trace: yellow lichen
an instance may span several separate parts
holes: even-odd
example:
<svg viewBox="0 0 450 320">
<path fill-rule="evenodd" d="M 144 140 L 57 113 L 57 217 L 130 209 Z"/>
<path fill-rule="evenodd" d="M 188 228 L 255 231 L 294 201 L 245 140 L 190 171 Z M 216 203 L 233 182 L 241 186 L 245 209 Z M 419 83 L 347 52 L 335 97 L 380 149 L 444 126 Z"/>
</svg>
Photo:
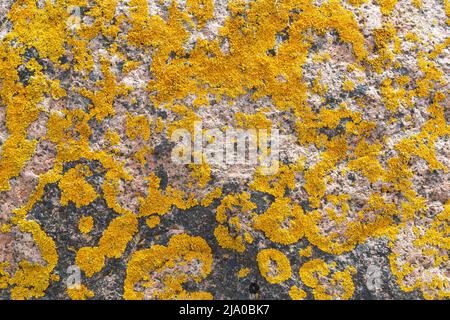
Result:
<svg viewBox="0 0 450 320">
<path fill-rule="evenodd" d="M 289 291 L 289 296 L 290 296 L 292 300 L 302 300 L 306 298 L 307 294 L 304 290 L 299 289 L 298 287 L 294 285 L 294 286 L 291 287 Z"/>
<path fill-rule="evenodd" d="M 142 292 L 136 291 L 136 287 L 140 282 L 144 288 L 155 286 L 155 289 L 148 298 L 167 299 L 211 299 L 212 295 L 206 292 L 187 292 L 181 285 L 189 279 L 199 282 L 203 279 L 211 272 L 212 258 L 211 250 L 206 241 L 199 237 L 192 237 L 185 234 L 182 234 L 171 237 L 167 246 L 155 245 L 150 248 L 137 251 L 132 255 L 127 268 L 127 274 L 124 287 L 124 299 L 143 299 L 146 295 Z M 158 289 L 157 280 L 151 279 L 148 275 L 154 272 L 161 275 L 161 282 L 166 285 L 162 289 Z M 185 272 L 177 271 L 177 266 L 183 270 L 185 265 L 188 269 L 190 264 L 198 265 L 198 267 L 193 267 Z M 169 273 L 164 273 L 165 269 L 173 270 Z"/>
<path fill-rule="evenodd" d="M 268 210 L 264 214 L 257 216 L 254 220 L 254 228 L 257 230 L 262 230 L 264 233 L 271 241 L 282 244 L 291 244 L 296 242 L 302 238 L 304 234 L 304 219 L 303 210 L 297 205 L 291 205 L 291 200 L 288 198 L 277 198 Z"/>
<path fill-rule="evenodd" d="M 354 290 L 354 286 L 351 273 L 352 273 L 353 268 L 348 268 L 343 271 L 335 271 L 331 277 L 330 274 L 330 266 L 320 259 L 314 259 L 303 264 L 299 271 L 300 278 L 305 285 L 312 288 L 315 299 L 322 300 L 337 299 L 348 300 L 353 296 Z M 333 294 L 330 292 L 339 292 L 339 294 Z"/>
<path fill-rule="evenodd" d="M 158 216 L 152 216 L 147 219 L 146 220 L 146 224 L 147 224 L 149 228 L 155 228 L 160 222 L 160 217 Z"/>
<path fill-rule="evenodd" d="M 241 268 L 238 273 L 238 277 L 240 278 L 244 278 L 248 276 L 247 275 L 252 271 L 248 268 Z"/>
<path fill-rule="evenodd" d="M 146 0 L 131 0 L 123 4 L 116 0 L 97 1 L 93 7 L 87 0 L 40 1 L 22 0 L 12 4 L 6 17 L 11 27 L 0 42 L 0 103 L 4 113 L 5 140 L 1 143 L 0 168 L 0 192 L 7 193 L 31 176 L 38 183 L 1 229 L 5 234 L 18 225 L 21 232 L 31 234 L 44 264 L 20 261 L 16 271 L 10 271 L 8 265 L 0 264 L 0 288 L 9 289 L 13 299 L 41 298 L 52 281 L 58 280 L 53 271 L 58 261 L 55 243 L 27 213 L 43 198 L 47 185 L 57 184 L 61 191 L 61 204 L 83 208 L 101 197 L 115 215 L 96 246 L 79 248 L 75 261 L 88 277 L 102 270 L 107 259 L 120 258 L 135 236 L 139 220 L 143 218 L 151 229 L 158 225 L 162 215 L 196 206 L 210 207 L 222 200 L 216 212 L 217 225 L 214 234 L 221 247 L 243 253 L 254 241 L 255 231 L 261 231 L 269 240 L 284 245 L 294 244 L 305 236 L 311 245 L 299 252 L 302 258 L 309 258 L 314 247 L 331 254 L 348 252 L 371 237 L 385 236 L 394 250 L 402 232 L 412 232 L 414 250 L 433 259 L 421 278 L 413 278 L 418 266 L 404 263 L 405 252 L 393 251 L 389 264 L 403 291 L 420 290 L 425 298 L 448 298 L 448 281 L 441 275 L 448 261 L 448 204 L 424 226 L 417 227 L 431 199 L 420 197 L 416 189 L 414 164 L 423 160 L 428 171 L 438 174 L 449 172 L 437 149 L 450 134 L 446 114 L 448 87 L 441 61 L 449 44 L 449 38 L 431 46 L 421 34 L 400 30 L 396 19 L 383 18 L 383 26 L 372 31 L 358 21 L 356 13 L 364 0 L 331 0 L 318 3 L 311 1 L 228 1 L 226 15 L 216 33 L 209 30 L 210 21 L 217 17 L 213 0 L 170 1 L 156 4 L 165 14 L 155 13 Z M 231 118 L 239 128 L 271 130 L 274 125 L 285 129 L 292 119 L 299 149 L 318 154 L 292 164 L 281 164 L 276 175 L 265 175 L 261 167 L 257 167 L 252 180 L 242 186 L 272 199 L 266 212 L 258 215 L 248 193 L 227 194 L 220 186 L 210 186 L 215 177 L 212 167 L 205 162 L 189 165 L 192 193 L 168 185 L 164 188 L 154 169 L 153 139 L 163 141 L 177 129 L 187 129 L 190 133 L 206 108 L 222 113 L 232 109 Z M 143 297 L 136 287 L 159 287 L 143 274 L 162 272 L 164 288 L 155 293 L 156 298 L 212 298 L 211 294 L 204 292 L 187 293 L 183 288 L 188 271 L 178 270 L 176 279 L 164 276 L 163 268 L 184 267 L 174 256 L 191 262 L 200 256 L 207 269 L 189 274 L 200 281 L 209 273 L 213 257 L 205 241 L 187 236 L 174 236 L 167 247 L 157 246 L 133 253 L 129 263 L 125 294 L 127 298 Z M 310 62 L 320 66 L 334 61 L 331 51 L 316 49 L 316 39 L 334 34 L 351 49 L 342 86 L 348 93 L 343 103 L 329 103 L 327 80 L 319 70 L 310 84 L 304 75 Z M 315 299 L 350 298 L 354 291 L 350 268 L 340 271 L 321 260 L 310 260 L 300 268 L 302 283 L 312 288 Z M 291 276 L 290 262 L 279 250 L 267 249 L 260 252 L 257 258 L 261 273 L 271 283 L 283 282 Z M 357 210 L 354 205 L 358 198 L 336 190 L 336 185 L 349 174 L 368 184 L 364 206 Z M 33 165 L 40 160 L 35 150 L 48 142 L 55 150 L 50 169 L 35 177 Z M 381 99 L 373 112 L 370 99 L 359 97 L 359 84 L 375 76 L 374 86 Z M 137 184 L 140 178 L 132 175 L 142 170 L 147 176 L 147 190 L 127 195 L 126 184 Z M 267 100 L 269 105 L 253 111 L 234 110 L 243 96 L 258 104 Z M 402 4 L 395 0 L 379 0 L 380 12 L 387 17 Z M 95 185 L 94 173 L 79 162 L 98 162 L 102 177 L 101 189 Z M 80 218 L 79 232 L 88 233 L 93 229 L 93 217 Z M 70 298 L 90 298 L 94 294 L 83 286 L 80 290 L 68 291 Z M 129 87 L 130 79 L 146 71 L 151 77 L 137 87 Z M 135 213 L 122 204 L 124 195 L 140 200 Z M 149 65 L 129 54 L 128 44 L 152 61 Z M 88 7 L 84 19 L 70 15 L 70 7 Z M 402 68 L 419 67 L 418 76 L 397 76 Z M 305 291 L 292 285 L 289 294 L 294 299 L 305 298 Z M 70 105 L 74 95 L 82 95 L 89 106 Z M 76 80 L 68 83 L 55 77 L 70 71 Z M 304 192 L 308 209 L 303 212 L 297 196 Z M 445 0 L 446 23 L 450 26 L 450 3 Z M 398 130 L 405 136 L 390 140 L 387 133 Z M 311 97 L 320 99 L 319 110 L 309 102 Z M 372 112 L 388 117 L 386 121 L 372 118 Z M 97 50 L 98 38 L 109 44 Z M 151 121 L 147 114 L 155 110 L 159 115 Z M 416 110 L 423 118 L 416 127 Z M 259 148 L 266 141 L 257 134 Z M 424 6 L 420 0 L 412 2 L 418 8 Z M 325 233 L 324 225 L 332 225 L 331 230 Z M 125 13 L 117 9 L 119 5 L 125 6 Z M 35 133 L 41 125 L 45 133 Z M 203 153 L 193 157 L 203 160 Z"/>
<path fill-rule="evenodd" d="M 89 175 L 89 170 L 79 166 L 75 168 L 71 168 L 66 174 L 65 173 L 59 182 L 59 186 L 61 190 L 61 205 L 67 205 L 71 201 L 78 207 L 87 205 L 96 199 L 98 196 L 94 189 L 90 184 L 86 182 L 85 177 Z"/>
<path fill-rule="evenodd" d="M 97 247 L 83 247 L 77 252 L 76 259 L 77 264 L 86 274 L 89 277 L 102 270 L 105 262 L 105 258 L 120 258 L 125 250 L 128 243 L 132 238 L 137 230 L 137 218 L 134 214 L 130 213 L 114 219 L 107 228 L 100 239 Z"/>
<path fill-rule="evenodd" d="M 231 249 L 240 252 L 245 252 L 245 243 L 252 243 L 253 239 L 249 232 L 249 229 L 256 205 L 250 201 L 250 195 L 246 193 L 236 195 L 230 194 L 225 197 L 217 209 L 216 216 L 216 220 L 220 223 L 213 232 L 219 244 L 222 248 Z"/>
<path fill-rule="evenodd" d="M 262 276 L 266 279 L 269 283 L 274 284 L 283 282 L 287 280 L 291 277 L 291 267 L 290 263 L 288 259 L 281 251 L 274 249 L 265 249 L 258 252 L 257 259 L 258 266 Z"/>
<path fill-rule="evenodd" d="M 81 217 L 79 223 L 79 231 L 85 234 L 91 232 L 94 226 L 94 221 L 92 217 L 90 216 L 83 216 L 85 217 Z"/>
<path fill-rule="evenodd" d="M 72 300 L 85 300 L 89 298 L 93 298 L 95 294 L 84 285 L 80 285 L 79 288 L 69 288 L 67 289 L 67 293 Z"/>
</svg>

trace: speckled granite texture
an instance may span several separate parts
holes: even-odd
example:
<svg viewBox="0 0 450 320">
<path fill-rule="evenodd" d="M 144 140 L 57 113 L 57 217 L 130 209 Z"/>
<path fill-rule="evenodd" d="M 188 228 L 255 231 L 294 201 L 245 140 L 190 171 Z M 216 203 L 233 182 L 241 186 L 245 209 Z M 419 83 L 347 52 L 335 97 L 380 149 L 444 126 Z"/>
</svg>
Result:
<svg viewBox="0 0 450 320">
<path fill-rule="evenodd" d="M 450 299 L 450 140 L 450 50 L 450 0 L 76 0 L 0 0 L 0 299 Z M 235 129 L 247 130 L 256 141 L 257 162 L 214 163 L 207 161 L 207 146 L 220 140 L 207 134 L 213 129 L 225 135 Z M 172 137 L 183 129 L 197 148 L 187 164 L 173 160 L 180 141 Z M 273 172 L 266 173 L 261 162 L 271 155 Z M 278 129 L 280 138 L 276 154 L 272 139 Z"/>
</svg>

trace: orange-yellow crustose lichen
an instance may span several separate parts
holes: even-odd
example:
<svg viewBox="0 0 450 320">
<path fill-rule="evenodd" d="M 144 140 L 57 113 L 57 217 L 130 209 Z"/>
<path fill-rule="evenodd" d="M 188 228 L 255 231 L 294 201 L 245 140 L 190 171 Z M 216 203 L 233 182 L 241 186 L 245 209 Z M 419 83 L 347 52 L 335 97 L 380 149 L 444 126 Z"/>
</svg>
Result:
<svg viewBox="0 0 450 320">
<path fill-rule="evenodd" d="M 58 258 L 55 242 L 49 237 L 48 237 L 36 221 L 19 220 L 18 225 L 21 231 L 32 235 L 34 240 L 40 251 L 42 258 L 45 262 L 45 266 L 38 263 L 31 263 L 26 260 L 22 260 L 19 264 L 19 268 L 12 277 L 8 278 L 8 284 L 12 287 L 11 292 L 11 298 L 20 300 L 24 299 L 37 298 L 43 297 L 51 281 L 51 273 L 57 264 Z"/>
<path fill-rule="evenodd" d="M 215 200 L 221 197 L 222 193 L 222 188 L 218 187 L 217 187 L 206 195 L 201 201 L 201 205 L 205 207 L 207 207 Z"/>
<path fill-rule="evenodd" d="M 89 90 L 85 88 L 80 89 L 80 93 L 84 96 L 92 101 L 92 105 L 90 107 L 90 113 L 94 118 L 95 116 L 98 121 L 102 121 L 105 117 L 109 116 L 113 116 L 115 112 L 113 105 L 114 98 L 118 95 L 125 95 L 127 92 L 127 88 L 123 85 L 117 85 L 114 74 L 111 73 L 110 68 L 110 63 L 105 59 L 101 59 L 101 70 L 104 76 L 104 80 L 97 81 L 96 86 L 103 88 L 94 92 Z"/>
<path fill-rule="evenodd" d="M 80 269 L 84 271 L 88 277 L 90 277 L 97 272 L 101 271 L 105 262 L 105 258 L 120 258 L 125 250 L 127 245 L 137 230 L 137 217 L 131 213 L 116 218 L 110 223 L 100 239 L 97 247 L 82 247 L 77 253 L 76 258 L 76 262 Z"/>
<path fill-rule="evenodd" d="M 422 230 L 418 228 L 413 230 L 406 220 L 400 227 L 404 231 L 409 232 L 413 231 L 414 237 L 413 246 L 420 256 L 430 258 L 432 265 L 429 271 L 422 277 L 413 276 L 415 268 L 414 261 L 402 261 L 397 253 L 392 253 L 390 257 L 390 262 L 392 271 L 397 277 L 397 281 L 401 289 L 407 292 L 417 289 L 421 290 L 426 299 L 448 299 L 450 296 L 449 284 L 450 285 L 449 279 L 436 273 L 437 268 L 448 265 L 449 261 L 449 256 L 445 253 L 450 247 L 448 235 L 450 228 L 450 201 L 447 201 L 443 210 L 430 225 Z"/>
<path fill-rule="evenodd" d="M 74 260 L 89 278 L 102 270 L 107 259 L 120 258 L 136 234 L 141 221 L 152 229 L 161 223 L 161 216 L 200 205 L 216 210 L 217 225 L 214 234 L 220 246 L 241 253 L 254 243 L 254 233 L 280 245 L 294 245 L 304 237 L 312 245 L 300 252 L 301 259 L 308 260 L 314 247 L 331 254 L 348 252 L 371 237 L 386 237 L 392 250 L 389 265 L 403 291 L 420 290 L 425 298 L 448 298 L 448 279 L 444 276 L 448 259 L 448 199 L 440 200 L 444 208 L 427 221 L 424 216 L 433 200 L 418 192 L 416 164 L 424 163 L 426 170 L 437 176 L 448 174 L 447 164 L 437 152 L 450 133 L 447 117 L 448 85 L 441 61 L 449 49 L 449 38 L 427 47 L 421 33 L 403 31 L 392 17 L 403 4 L 395 0 L 378 0 L 376 4 L 384 16 L 382 25 L 371 31 L 359 23 L 355 13 L 365 0 L 291 1 L 228 1 L 227 15 L 219 25 L 214 21 L 218 4 L 211 0 L 170 1 L 158 4 L 156 13 L 146 0 L 109 0 L 97 1 L 75 0 L 47 1 L 21 0 L 12 4 L 6 17 L 11 27 L 0 42 L 0 96 L 2 139 L 0 155 L 0 193 L 15 193 L 23 178 L 35 179 L 36 187 L 13 212 L 1 229 L 6 234 L 15 226 L 32 236 L 44 264 L 22 260 L 15 271 L 0 263 L 0 288 L 10 290 L 13 299 L 41 298 L 56 276 L 52 273 L 58 262 L 57 245 L 27 213 L 43 198 L 47 186 L 53 184 L 61 190 L 61 206 L 73 205 L 78 209 L 103 200 L 115 215 L 96 246 L 80 247 Z M 292 150 L 314 155 L 305 157 L 292 164 L 281 163 L 277 174 L 266 176 L 258 166 L 253 176 L 237 194 L 227 194 L 217 183 L 213 168 L 205 162 L 186 166 L 192 180 L 187 191 L 169 181 L 166 187 L 154 171 L 159 160 L 152 143 L 166 140 L 175 129 L 184 128 L 192 132 L 194 122 L 202 120 L 205 110 L 217 111 L 244 128 L 270 129 L 274 125 L 285 127 L 292 123 L 297 140 Z M 173 237 L 167 247 L 157 246 L 132 253 L 129 265 L 125 294 L 127 298 L 146 297 L 135 286 L 158 287 L 152 276 L 158 272 L 165 287 L 156 293 L 157 298 L 211 298 L 211 293 L 187 293 L 181 286 L 186 282 L 184 264 L 171 256 L 177 254 L 190 263 L 200 256 L 207 268 L 189 275 L 201 280 L 210 272 L 212 256 L 208 246 L 202 239 L 182 235 Z M 300 268 L 302 283 L 311 287 L 315 298 L 350 298 L 354 292 L 350 268 L 336 272 L 322 260 L 309 260 Z M 310 82 L 304 74 L 335 60 L 334 52 L 317 51 L 317 39 L 325 38 L 334 46 L 347 46 L 350 57 L 341 56 L 346 73 L 339 75 L 346 101 L 335 103 L 329 98 L 331 88 L 321 70 Z M 256 257 L 262 274 L 272 284 L 291 277 L 290 263 L 280 250 L 261 250 Z M 428 267 L 408 261 L 401 236 L 411 239 L 408 250 L 432 258 Z M 49 144 L 55 153 L 46 172 L 34 173 L 40 154 Z M 252 191 L 274 198 L 267 210 L 257 216 L 256 205 L 249 198 Z M 339 179 L 349 175 L 357 179 L 353 186 L 363 188 L 354 192 L 339 189 Z M 245 96 L 256 105 L 264 101 L 264 108 L 236 111 L 239 99 Z M 78 163 L 95 162 L 101 167 L 101 186 L 97 186 L 89 165 Z M 83 287 L 67 293 L 70 298 L 90 298 L 94 293 Z M 88 233 L 93 229 L 93 217 L 80 218 L 79 232 Z M 125 185 L 137 185 L 146 176 L 146 191 L 127 192 Z M 369 98 L 358 97 L 365 81 L 375 87 Z M 305 291 L 293 285 L 288 293 L 293 299 L 305 298 Z M 171 269 L 174 263 L 178 266 L 176 280 L 167 276 L 161 269 Z M 73 7 L 83 9 L 84 20 L 70 14 Z M 450 26 L 450 3 L 446 0 L 442 3 Z M 136 210 L 124 206 L 123 197 L 138 205 Z M 403 71 L 416 67 L 420 71 L 415 75 L 404 75 Z M 140 52 L 152 62 L 140 61 L 135 51 Z M 160 259 L 162 263 L 153 265 L 145 258 Z M 72 80 L 57 79 L 68 72 Z M 320 100 L 320 106 L 314 105 L 312 95 Z M 426 3 L 412 1 L 418 9 Z M 153 122 L 148 116 L 153 113 L 159 114 Z M 308 209 L 300 207 L 300 197 Z M 265 141 L 258 135 L 259 146 Z M 340 41 L 329 41 L 335 35 Z"/>
<path fill-rule="evenodd" d="M 127 115 L 126 124 L 126 133 L 129 138 L 133 140 L 137 139 L 138 136 L 142 137 L 142 139 L 147 140 L 150 138 L 150 126 L 149 121 L 144 115 L 133 116 L 129 114 Z"/>
<path fill-rule="evenodd" d="M 67 205 L 71 201 L 78 207 L 84 206 L 90 203 L 95 200 L 98 196 L 94 189 L 90 184 L 85 181 L 85 177 L 89 175 L 89 169 L 79 166 L 71 169 L 65 173 L 59 182 L 59 187 L 61 190 L 61 205 Z"/>
<path fill-rule="evenodd" d="M 288 280 L 291 276 L 292 272 L 290 263 L 288 259 L 285 254 L 280 251 L 276 249 L 264 249 L 258 252 L 257 259 L 259 269 L 262 275 L 269 283 L 274 284 L 280 283 Z"/>
<path fill-rule="evenodd" d="M 450 26 L 450 1 L 448 0 L 444 0 L 445 12 L 447 16 L 447 18 L 448 18 L 446 23 Z"/>
<path fill-rule="evenodd" d="M 396 5 L 398 0 L 378 0 L 379 6 L 380 4 L 381 11 L 384 15 L 388 15 L 391 14 L 394 9 Z"/>
<path fill-rule="evenodd" d="M 277 198 L 268 210 L 254 219 L 254 228 L 257 230 L 262 230 L 269 239 L 277 243 L 286 244 L 290 244 L 298 242 L 304 236 L 304 216 L 303 211 L 299 205 L 291 205 L 291 200 L 288 198 Z"/>
<path fill-rule="evenodd" d="M 355 89 L 355 83 L 348 79 L 346 79 L 343 84 L 342 89 L 345 91 L 351 91 Z"/>
<path fill-rule="evenodd" d="M 279 169 L 277 173 L 273 175 L 265 175 L 261 170 L 257 170 L 253 180 L 249 187 L 255 190 L 268 193 L 276 197 L 282 197 L 285 193 L 287 188 L 291 190 L 295 188 L 295 171 L 299 169 L 297 165 L 290 166 L 286 166 L 282 165 Z"/>
<path fill-rule="evenodd" d="M 304 284 L 311 288 L 312 288 L 314 297 L 320 300 L 339 299 L 346 300 L 352 298 L 354 291 L 354 286 L 352 276 L 353 268 L 349 267 L 342 271 L 335 271 L 330 277 L 330 266 L 320 259 L 313 259 L 302 265 L 299 271 L 300 278 Z M 339 293 L 331 293 L 330 290 L 336 292 L 337 288 Z"/>
<path fill-rule="evenodd" d="M 296 286 L 295 285 L 291 287 L 289 291 L 289 296 L 290 296 L 292 300 L 302 300 L 306 298 L 307 294 L 304 290 L 300 289 Z"/>
<path fill-rule="evenodd" d="M 1 262 L 3 263 L 0 263 L 0 289 L 5 289 L 8 287 L 9 273 L 4 269 L 8 268 L 9 264 L 10 263 L 5 262 Z"/>
<path fill-rule="evenodd" d="M 358 213 L 357 215 L 363 219 L 348 222 L 344 217 L 334 220 L 339 225 L 345 226 L 344 231 L 344 235 L 339 236 L 335 233 L 324 234 L 319 230 L 320 221 L 326 219 L 327 215 L 331 217 L 335 217 L 335 210 L 324 210 L 322 213 L 316 210 L 307 214 L 305 219 L 306 223 L 305 234 L 310 242 L 322 250 L 335 254 L 340 254 L 344 252 L 349 251 L 355 247 L 355 245 L 364 241 L 370 236 L 381 236 L 384 232 L 388 232 L 390 227 L 393 222 L 393 216 L 397 214 L 394 204 L 389 204 L 385 202 L 383 198 L 379 195 L 373 194 L 369 200 L 368 207 Z M 364 217 L 367 213 L 380 212 L 374 219 L 365 221 Z"/>
<path fill-rule="evenodd" d="M 127 273 L 124 288 L 124 299 L 143 299 L 146 294 L 146 288 L 150 289 L 148 298 L 161 299 L 165 300 L 170 299 L 211 299 L 212 295 L 207 292 L 189 292 L 184 289 L 182 285 L 190 279 L 196 282 L 200 282 L 211 272 L 212 260 L 212 255 L 211 250 L 206 241 L 199 237 L 192 237 L 185 234 L 182 234 L 171 237 L 167 246 L 155 245 L 150 248 L 137 251 L 132 255 L 127 267 Z M 144 292 L 137 291 L 138 286 L 142 288 Z M 161 290 L 161 284 L 164 285 Z"/>
<path fill-rule="evenodd" d="M 251 269 L 247 268 L 243 268 L 239 270 L 238 275 L 239 278 L 243 278 L 247 277 L 247 276 L 251 271 Z"/>
<path fill-rule="evenodd" d="M 160 217 L 155 215 L 153 216 L 152 216 L 147 219 L 146 220 L 146 224 L 150 227 L 148 228 L 153 228 L 157 226 L 160 222 Z"/>
<path fill-rule="evenodd" d="M 214 231 L 214 234 L 219 244 L 222 248 L 231 249 L 240 252 L 245 252 L 246 243 L 252 243 L 253 238 L 249 232 L 251 227 L 251 220 L 254 215 L 253 210 L 257 207 L 254 203 L 250 201 L 250 195 L 246 193 L 234 195 L 230 194 L 224 197 L 216 212 L 216 219 L 219 224 Z"/>
<path fill-rule="evenodd" d="M 299 256 L 302 257 L 310 257 L 312 253 L 312 246 L 309 246 L 300 250 L 299 251 Z"/>
<path fill-rule="evenodd" d="M 147 197 L 144 199 L 140 198 L 140 203 L 139 216 L 143 217 L 154 214 L 163 215 L 169 212 L 173 205 L 181 209 L 186 209 L 191 207 L 197 205 L 197 200 L 190 195 L 189 196 L 184 192 L 168 186 L 163 193 L 159 188 L 161 179 L 157 177 L 153 172 L 148 178 L 148 188 Z"/>
<path fill-rule="evenodd" d="M 213 13 L 214 7 L 213 0 L 187 0 L 186 5 L 188 13 L 192 14 L 196 19 L 198 23 L 198 28 L 200 29 L 204 27 L 207 21 L 213 18 L 214 17 Z"/>
<path fill-rule="evenodd" d="M 85 300 L 89 298 L 93 298 L 95 294 L 84 285 L 79 285 L 79 287 L 77 288 L 68 288 L 67 291 L 68 296 L 73 300 Z"/>
<path fill-rule="evenodd" d="M 190 164 L 190 168 L 192 169 L 191 176 L 198 181 L 198 185 L 201 189 L 202 188 L 206 187 L 208 183 L 211 179 L 211 169 L 207 162 L 206 162 L 204 158 L 201 164 Z"/>
<path fill-rule="evenodd" d="M 80 232 L 86 234 L 92 231 L 92 230 L 94 226 L 94 221 L 92 217 L 90 216 L 83 216 L 85 217 L 81 217 L 79 223 L 79 228 Z"/>
</svg>

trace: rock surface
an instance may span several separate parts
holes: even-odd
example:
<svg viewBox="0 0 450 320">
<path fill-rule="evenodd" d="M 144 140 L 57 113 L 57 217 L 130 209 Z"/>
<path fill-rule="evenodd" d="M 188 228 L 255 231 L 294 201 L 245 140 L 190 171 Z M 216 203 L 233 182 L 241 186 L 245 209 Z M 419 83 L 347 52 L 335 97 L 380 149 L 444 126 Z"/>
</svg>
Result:
<svg viewBox="0 0 450 320">
<path fill-rule="evenodd" d="M 449 225 L 450 215 L 450 2 L 446 0 L 256 0 L 252 1 L 218 0 L 1 0 L 0 13 L 0 299 L 450 299 Z M 242 158 L 230 159 L 228 147 L 247 150 Z M 237 131 L 248 134 L 248 140 L 229 138 Z"/>
</svg>

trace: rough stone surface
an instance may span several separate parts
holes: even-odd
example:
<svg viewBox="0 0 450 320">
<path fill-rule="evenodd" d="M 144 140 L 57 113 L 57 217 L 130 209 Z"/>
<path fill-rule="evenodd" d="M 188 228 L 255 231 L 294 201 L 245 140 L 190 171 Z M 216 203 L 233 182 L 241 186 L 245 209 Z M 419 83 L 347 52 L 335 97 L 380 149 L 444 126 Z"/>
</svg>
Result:
<svg viewBox="0 0 450 320">
<path fill-rule="evenodd" d="M 0 299 L 450 299 L 450 172 L 450 4 L 449 0 L 255 0 L 63 0 L 59 1 L 1 0 L 0 13 Z M 206 147 L 216 142 L 221 149 L 225 144 L 207 137 L 214 128 L 224 137 L 236 129 L 246 130 L 258 151 L 256 164 L 245 161 L 222 163 L 210 161 Z M 193 148 L 199 132 L 204 134 L 202 148 L 194 150 L 190 163 L 178 164 L 174 155 L 180 143 L 172 133 L 189 133 Z M 265 174 L 265 133 L 269 133 L 273 171 Z M 275 129 L 281 138 L 276 150 Z M 203 131 L 194 130 L 199 121 Z"/>
</svg>

